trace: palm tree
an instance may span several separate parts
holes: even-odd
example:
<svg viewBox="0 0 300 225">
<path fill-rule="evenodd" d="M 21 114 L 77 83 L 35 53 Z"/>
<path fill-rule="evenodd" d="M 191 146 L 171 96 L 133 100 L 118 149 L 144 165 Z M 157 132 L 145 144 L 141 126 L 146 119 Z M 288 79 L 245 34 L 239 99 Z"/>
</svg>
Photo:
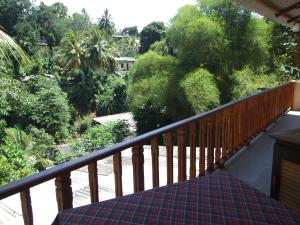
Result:
<svg viewBox="0 0 300 225">
<path fill-rule="evenodd" d="M 86 46 L 84 37 L 83 37 L 77 32 L 71 32 L 62 42 L 62 47 L 59 53 L 61 60 L 60 60 L 65 69 L 69 70 L 78 69 L 84 71 L 88 70 L 87 69 L 86 54 Z"/>
<path fill-rule="evenodd" d="M 12 58 L 16 60 L 17 62 L 21 64 L 23 62 L 28 63 L 31 61 L 30 60 L 27 55 L 17 43 L 8 35 L 1 29 L 3 29 L 0 25 L 0 61 L 1 65 L 6 65 L 12 61 Z"/>
<path fill-rule="evenodd" d="M 99 31 L 95 29 L 93 30 L 92 30 L 90 38 L 88 39 L 87 46 L 87 53 L 86 55 L 90 68 L 95 69 L 111 70 L 114 67 L 115 63 L 115 57 L 117 56 L 116 49 L 114 48 L 112 43 Z"/>
<path fill-rule="evenodd" d="M 109 12 L 107 8 L 106 10 L 105 8 L 104 13 L 100 19 L 99 20 L 98 24 L 100 28 L 101 29 L 105 30 L 108 34 L 113 34 L 114 32 L 115 26 L 113 22 L 112 23 L 112 18 L 110 13 Z"/>
</svg>

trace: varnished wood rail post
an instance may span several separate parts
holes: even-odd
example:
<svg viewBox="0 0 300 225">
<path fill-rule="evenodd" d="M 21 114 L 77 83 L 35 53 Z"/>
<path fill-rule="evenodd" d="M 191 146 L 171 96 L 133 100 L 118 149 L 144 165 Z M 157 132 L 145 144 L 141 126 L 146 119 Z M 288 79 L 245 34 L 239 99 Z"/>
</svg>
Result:
<svg viewBox="0 0 300 225">
<path fill-rule="evenodd" d="M 133 173 L 134 189 L 134 193 L 142 191 L 144 191 L 144 157 L 143 150 L 144 152 L 143 145 L 141 144 L 137 145 L 136 144 L 133 148 L 132 146 L 132 155 Z"/>
<path fill-rule="evenodd" d="M 153 188 L 158 188 L 159 186 L 159 150 L 158 141 L 158 137 L 156 136 L 151 139 L 151 146 L 152 164 L 152 180 Z"/>
<path fill-rule="evenodd" d="M 216 118 L 215 135 L 215 164 L 219 166 L 221 162 L 221 144 L 222 136 L 221 138 L 222 132 L 221 134 L 222 126 L 222 112 L 220 111 L 216 113 Z"/>
<path fill-rule="evenodd" d="M 120 197 L 123 196 L 122 183 L 122 163 L 121 152 L 114 154 L 113 157 L 114 174 L 115 180 L 115 189 L 116 197 Z"/>
<path fill-rule="evenodd" d="M 30 191 L 28 188 L 20 193 L 21 203 L 23 217 L 24 223 L 24 225 L 33 225 L 33 214 L 31 202 Z"/>
<path fill-rule="evenodd" d="M 199 134 L 200 135 L 199 140 L 200 151 L 199 166 L 199 174 L 200 176 L 204 176 L 205 174 L 205 161 L 206 153 L 207 135 L 206 126 L 207 120 L 206 118 L 202 118 L 199 122 L 200 131 Z"/>
<path fill-rule="evenodd" d="M 89 182 L 90 192 L 91 203 L 94 203 L 99 202 L 99 194 L 98 189 L 99 191 L 98 184 L 98 177 L 97 166 L 97 162 L 94 162 L 88 165 Z"/>
<path fill-rule="evenodd" d="M 56 194 L 58 209 L 58 211 L 61 211 L 66 209 L 73 208 L 73 198 L 71 184 L 71 173 L 69 172 L 64 172 L 63 174 L 55 179 L 56 190 Z"/>
<path fill-rule="evenodd" d="M 166 142 L 167 160 L 167 184 L 173 184 L 173 135 L 172 131 L 170 131 L 166 133 Z"/>
<path fill-rule="evenodd" d="M 190 138 L 189 142 L 190 144 L 190 179 L 192 179 L 196 177 L 196 123 L 195 121 L 191 123 L 190 124 L 189 136 Z"/>
<path fill-rule="evenodd" d="M 187 177 L 186 174 L 186 152 L 185 133 L 185 127 L 179 127 L 177 131 L 177 137 L 178 155 L 178 182 L 185 181 Z"/>
<path fill-rule="evenodd" d="M 207 130 L 208 134 L 207 157 L 207 171 L 210 173 L 214 171 L 214 137 L 213 133 L 214 134 L 215 116 L 215 114 L 213 114 L 209 116 L 208 121 Z"/>
</svg>

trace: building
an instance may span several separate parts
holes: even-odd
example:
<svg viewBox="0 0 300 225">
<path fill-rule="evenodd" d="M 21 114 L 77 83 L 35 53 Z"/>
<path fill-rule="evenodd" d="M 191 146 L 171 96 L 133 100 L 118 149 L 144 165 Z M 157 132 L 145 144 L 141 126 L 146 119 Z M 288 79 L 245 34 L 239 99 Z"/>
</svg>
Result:
<svg viewBox="0 0 300 225">
<path fill-rule="evenodd" d="M 133 64 L 136 60 L 136 59 L 129 57 L 118 57 L 120 58 L 115 58 L 117 69 L 119 71 L 128 71 Z"/>
</svg>

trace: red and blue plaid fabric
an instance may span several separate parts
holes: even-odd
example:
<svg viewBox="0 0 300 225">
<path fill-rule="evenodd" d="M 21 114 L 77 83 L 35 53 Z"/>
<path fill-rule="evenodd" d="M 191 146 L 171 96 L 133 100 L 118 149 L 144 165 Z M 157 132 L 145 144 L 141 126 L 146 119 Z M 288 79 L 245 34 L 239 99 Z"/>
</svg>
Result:
<svg viewBox="0 0 300 225">
<path fill-rule="evenodd" d="M 280 203 L 272 199 L 241 181 L 231 176 L 219 174 L 199 178 L 184 182 L 118 198 L 98 203 L 63 211 L 58 214 L 53 224 L 57 225 L 61 224 L 65 225 L 78 224 L 86 225 L 103 224 L 198 224 L 223 224 L 230 225 L 243 224 L 247 225 L 258 224 L 262 225 L 271 224 L 300 224 L 300 214 L 286 207 Z"/>
</svg>

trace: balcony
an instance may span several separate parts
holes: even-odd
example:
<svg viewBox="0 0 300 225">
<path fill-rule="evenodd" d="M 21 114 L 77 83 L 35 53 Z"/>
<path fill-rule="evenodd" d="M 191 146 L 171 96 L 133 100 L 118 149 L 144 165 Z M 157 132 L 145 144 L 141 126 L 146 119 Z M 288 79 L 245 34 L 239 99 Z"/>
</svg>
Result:
<svg viewBox="0 0 300 225">
<path fill-rule="evenodd" d="M 84 204 L 94 203 L 111 198 L 139 192 L 149 189 L 193 179 L 199 176 L 209 175 L 213 173 L 230 174 L 235 176 L 261 191 L 269 195 L 271 174 L 272 152 L 274 141 L 268 137 L 268 132 L 287 130 L 299 127 L 300 123 L 300 113 L 292 110 L 298 110 L 299 83 L 291 82 L 286 84 L 219 107 L 210 111 L 178 122 L 134 138 L 75 160 L 52 168 L 42 172 L 7 185 L 0 188 L 0 199 L 3 204 L 9 199 L 20 199 L 19 207 L 24 219 L 24 224 L 37 224 L 50 223 L 54 218 L 57 212 L 78 206 L 83 202 L 77 202 L 80 188 L 90 195 Z M 52 215 L 50 204 L 57 204 L 57 211 Z"/>
</svg>

